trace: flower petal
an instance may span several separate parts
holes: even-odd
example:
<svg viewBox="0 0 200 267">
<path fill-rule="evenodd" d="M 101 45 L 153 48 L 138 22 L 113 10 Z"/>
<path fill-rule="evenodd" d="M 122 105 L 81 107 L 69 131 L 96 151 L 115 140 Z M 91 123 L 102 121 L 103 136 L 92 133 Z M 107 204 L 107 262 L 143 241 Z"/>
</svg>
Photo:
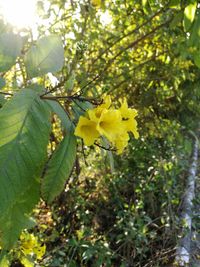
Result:
<svg viewBox="0 0 200 267">
<path fill-rule="evenodd" d="M 121 114 L 118 110 L 108 110 L 104 109 L 102 113 L 98 123 L 97 125 L 97 129 L 101 135 L 104 135 L 108 140 L 112 142 L 115 138 L 118 135 L 123 132 L 124 129 L 123 128 Z"/>
<path fill-rule="evenodd" d="M 97 130 L 96 129 L 97 124 L 95 122 L 88 119 L 82 116 L 80 116 L 79 121 L 75 130 L 75 135 L 81 137 L 83 140 L 85 144 L 85 145 L 89 146 L 94 144 L 95 140 L 99 137 L 99 134 Z"/>
<path fill-rule="evenodd" d="M 128 145 L 129 137 L 128 133 L 126 132 L 124 132 L 124 133 L 116 137 L 115 142 L 114 140 L 114 144 L 117 149 L 117 154 L 121 154 L 126 146 Z"/>
</svg>

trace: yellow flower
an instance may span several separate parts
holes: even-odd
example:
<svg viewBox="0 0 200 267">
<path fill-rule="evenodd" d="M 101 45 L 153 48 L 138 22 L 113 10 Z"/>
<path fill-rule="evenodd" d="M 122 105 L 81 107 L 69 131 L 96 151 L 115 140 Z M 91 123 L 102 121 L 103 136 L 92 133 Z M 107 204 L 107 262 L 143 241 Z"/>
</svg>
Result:
<svg viewBox="0 0 200 267">
<path fill-rule="evenodd" d="M 103 95 L 103 99 L 102 97 L 103 103 L 98 107 L 109 109 L 111 105 L 111 99 L 110 95 Z"/>
<path fill-rule="evenodd" d="M 27 255 L 33 253 L 33 249 L 36 245 L 37 247 L 37 238 L 32 234 L 28 234 L 24 233 L 20 236 L 21 244 L 21 249 L 25 255 Z"/>
<path fill-rule="evenodd" d="M 75 135 L 81 137 L 84 141 L 85 145 L 89 146 L 93 144 L 94 144 L 95 140 L 99 137 L 99 134 L 96 128 L 97 125 L 96 122 L 89 120 L 89 119 L 82 116 L 80 116 L 79 121 L 75 130 Z"/>
<path fill-rule="evenodd" d="M 34 247 L 33 251 L 34 253 L 37 257 L 37 259 L 41 259 L 45 253 L 46 251 L 46 246 L 44 245 L 39 245 L 39 244 L 35 247 Z"/>
<path fill-rule="evenodd" d="M 102 101 L 103 99 L 103 103 L 97 107 L 93 109 L 88 111 L 89 118 L 93 121 L 97 123 L 98 123 L 99 120 L 103 111 L 106 109 L 107 111 L 111 105 L 111 97 L 108 95 L 104 95 Z"/>
<path fill-rule="evenodd" d="M 97 125 L 97 129 L 100 134 L 105 136 L 108 140 L 112 142 L 115 138 L 118 135 L 123 132 L 123 127 L 121 117 L 121 113 L 117 110 L 110 110 L 104 109 Z"/>
<path fill-rule="evenodd" d="M 104 109 L 100 107 L 98 107 L 91 110 L 88 110 L 88 115 L 90 119 L 91 120 L 96 123 L 98 123 L 99 120 Z"/>
<path fill-rule="evenodd" d="M 122 133 L 122 134 L 117 136 L 113 143 L 117 150 L 117 154 L 121 154 L 126 146 L 128 145 L 129 137 L 128 133 L 126 132 Z"/>
<path fill-rule="evenodd" d="M 28 255 L 35 254 L 37 258 L 37 259 L 41 259 L 43 255 L 44 255 L 46 250 L 46 246 L 45 245 L 41 245 L 39 241 L 38 243 L 38 238 L 32 234 L 26 233 L 22 233 L 20 237 L 21 245 L 21 251 L 22 251 L 24 255 Z M 24 260 L 27 258 L 23 257 L 21 258 Z"/>
<path fill-rule="evenodd" d="M 137 123 L 135 119 L 135 118 L 137 115 L 137 111 L 134 109 L 128 108 L 127 100 L 125 98 L 124 100 L 121 104 L 121 106 L 119 110 L 121 114 L 122 118 L 122 122 L 126 131 L 131 131 L 136 139 L 139 137 L 139 134 L 137 130 Z"/>
<path fill-rule="evenodd" d="M 21 257 L 20 260 L 20 262 L 24 265 L 22 266 L 29 267 L 34 267 L 34 264 L 25 257 Z"/>
<path fill-rule="evenodd" d="M 110 108 L 111 104 L 111 97 L 108 95 L 103 95 L 103 103 L 93 109 L 87 111 L 87 117 L 80 116 L 78 124 L 75 130 L 75 135 L 79 136 L 79 137 L 83 138 L 85 144 L 89 146 L 94 144 L 95 140 L 100 136 L 105 136 L 112 144 L 112 145 L 116 147 L 118 154 L 121 154 L 126 146 L 128 145 L 129 137 L 128 132 L 132 132 L 137 139 L 139 136 L 137 129 L 137 121 L 134 119 L 137 115 L 137 111 L 128 107 L 127 100 L 125 99 L 121 102 L 121 106 L 118 110 Z"/>
</svg>

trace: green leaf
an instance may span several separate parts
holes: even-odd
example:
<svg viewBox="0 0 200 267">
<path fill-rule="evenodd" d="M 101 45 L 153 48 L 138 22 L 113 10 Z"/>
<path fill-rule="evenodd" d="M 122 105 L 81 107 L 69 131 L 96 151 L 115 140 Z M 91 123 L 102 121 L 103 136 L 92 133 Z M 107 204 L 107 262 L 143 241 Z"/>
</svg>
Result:
<svg viewBox="0 0 200 267">
<path fill-rule="evenodd" d="M 4 105 L 6 101 L 4 96 L 0 94 L 0 108 Z"/>
<path fill-rule="evenodd" d="M 151 11 L 151 7 L 148 0 L 142 0 L 142 4 L 143 8 L 145 14 L 147 14 Z"/>
<path fill-rule="evenodd" d="M 90 102 L 86 101 L 85 102 L 78 100 L 74 100 L 73 107 L 73 112 L 76 120 L 78 120 L 80 116 L 85 114 L 86 111 L 93 108 L 93 106 Z"/>
<path fill-rule="evenodd" d="M 74 72 L 72 72 L 71 76 L 69 78 L 66 82 L 64 86 L 65 90 L 68 91 L 72 91 L 74 86 L 75 78 L 76 76 Z"/>
<path fill-rule="evenodd" d="M 183 14 L 184 13 L 180 12 L 176 14 L 172 20 L 170 24 L 170 28 L 172 29 L 177 27 L 178 25 L 178 24 L 182 23 L 183 18 Z"/>
<path fill-rule="evenodd" d="M 200 53 L 198 50 L 197 52 L 193 54 L 194 60 L 195 65 L 199 68 L 200 68 Z"/>
<path fill-rule="evenodd" d="M 64 49 L 60 37 L 54 35 L 50 35 L 42 38 L 37 41 L 35 45 L 33 45 L 27 53 L 25 57 L 25 65 L 27 69 L 27 73 L 29 78 L 35 77 L 37 76 L 41 76 L 49 72 L 54 72 L 59 71 L 63 67 L 64 61 Z"/>
<path fill-rule="evenodd" d="M 39 178 L 41 174 L 46 157 L 46 150 L 48 142 L 50 129 L 50 123 L 49 118 L 50 114 L 48 106 L 40 98 L 37 93 L 30 89 L 23 89 L 10 100 L 6 103 L 0 111 L 0 186 L 0 220 L 1 246 L 5 249 L 10 249 L 18 238 L 22 229 L 29 226 L 29 219 L 28 215 L 39 200 L 40 187 L 39 182 Z"/>
<path fill-rule="evenodd" d="M 180 0 L 171 0 L 169 3 L 169 7 L 171 8 L 175 8 L 180 7 Z"/>
<path fill-rule="evenodd" d="M 1 78 L 0 76 L 0 89 L 4 87 L 6 83 L 4 78 Z"/>
<path fill-rule="evenodd" d="M 190 4 L 187 6 L 186 7 L 184 11 L 184 19 L 183 24 L 185 32 L 187 32 L 190 28 L 194 20 L 196 11 L 197 4 L 196 1 L 195 2 Z"/>
<path fill-rule="evenodd" d="M 191 30 L 191 34 L 189 40 L 189 44 L 188 42 L 189 46 L 195 45 L 193 46 L 199 46 L 200 29 L 200 15 L 199 13 L 196 17 L 198 18 L 196 18 Z"/>
<path fill-rule="evenodd" d="M 60 104 L 56 101 L 49 100 L 45 100 L 45 101 L 49 106 L 52 112 L 58 115 L 58 116 L 61 121 L 63 127 L 66 131 L 66 132 L 71 129 L 72 125 L 72 123 L 69 117 L 69 116 L 66 111 L 62 108 L 61 104 Z"/>
<path fill-rule="evenodd" d="M 146 7 L 147 3 L 148 5 L 148 0 L 142 0 L 142 6 L 145 7 Z"/>
<path fill-rule="evenodd" d="M 76 139 L 72 131 L 71 131 L 67 133 L 67 134 L 58 146 L 56 150 L 54 152 L 47 165 L 46 173 L 42 181 L 42 195 L 45 201 L 48 203 L 52 202 L 55 198 L 57 196 L 61 193 L 64 188 L 65 183 L 66 181 L 69 177 L 72 171 L 76 157 Z"/>
<path fill-rule="evenodd" d="M 4 33 L 0 34 L 0 72 L 6 71 L 10 69 L 14 64 L 16 60 L 17 57 L 21 54 L 21 50 L 23 46 L 23 39 L 22 37 L 11 32 L 7 33 Z"/>
</svg>

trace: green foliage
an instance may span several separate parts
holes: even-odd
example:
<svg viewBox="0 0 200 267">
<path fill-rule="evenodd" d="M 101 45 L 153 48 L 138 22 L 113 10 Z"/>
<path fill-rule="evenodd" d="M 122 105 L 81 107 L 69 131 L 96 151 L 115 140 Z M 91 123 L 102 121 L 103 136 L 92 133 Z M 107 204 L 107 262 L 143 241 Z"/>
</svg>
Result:
<svg viewBox="0 0 200 267">
<path fill-rule="evenodd" d="M 186 32 L 189 30 L 194 20 L 195 16 L 195 14 L 197 6 L 197 2 L 195 0 L 194 3 L 192 3 L 185 7 L 184 14 L 184 18 L 183 25 Z"/>
<path fill-rule="evenodd" d="M 3 249 L 10 249 L 17 239 L 22 229 L 30 227 L 29 215 L 41 197 L 48 203 L 40 202 L 34 213 L 38 223 L 32 231 L 43 237 L 47 246 L 47 255 L 41 262 L 41 266 L 99 266 L 151 266 L 158 265 L 163 266 L 173 258 L 173 250 L 176 244 L 177 226 L 177 216 L 184 185 L 184 177 L 191 151 L 190 130 L 195 131 L 199 116 L 199 71 L 195 64 L 199 66 L 199 34 L 200 23 L 199 8 L 195 1 L 183 1 L 171 0 L 168 5 L 165 1 L 120 1 L 102 1 L 98 6 L 89 1 L 51 1 L 45 7 L 39 2 L 40 16 L 47 20 L 49 25 L 48 29 L 43 25 L 38 25 L 38 35 L 40 39 L 33 41 L 29 31 L 23 30 L 24 40 L 7 25 L 0 24 L 0 185 L 0 219 L 1 245 Z M 80 116 L 97 103 L 103 93 L 112 94 L 114 105 L 118 106 L 119 98 L 127 97 L 129 104 L 138 110 L 139 140 L 130 140 L 130 145 L 121 158 L 114 155 L 114 169 L 108 163 L 112 151 L 102 152 L 102 147 L 85 148 L 73 135 L 73 128 Z M 103 17 L 111 17 L 111 21 L 103 21 Z M 105 141 L 105 149 L 109 146 Z"/>
<path fill-rule="evenodd" d="M 169 5 L 170 8 L 176 8 L 180 6 L 180 0 L 170 0 Z"/>
<path fill-rule="evenodd" d="M 4 79 L 0 77 L 0 89 L 4 87 L 5 85 L 6 84 Z"/>
<path fill-rule="evenodd" d="M 43 165 L 46 158 L 46 149 L 48 141 L 50 128 L 49 117 L 49 111 L 46 105 L 42 102 L 37 94 L 30 89 L 25 89 L 18 93 L 0 110 L 0 162 L 0 181 L 1 185 L 0 200 L 0 213 L 5 215 L 0 217 L 1 243 L 4 249 L 9 249 L 17 239 L 22 229 L 29 226 L 28 215 L 39 200 L 39 178 L 41 174 Z"/>
<path fill-rule="evenodd" d="M 174 140 L 170 143 L 169 141 L 165 142 L 159 139 L 150 138 L 137 142 L 132 142 L 129 151 L 125 154 L 123 158 L 115 158 L 116 171 L 112 175 L 108 173 L 108 169 L 94 158 L 102 159 L 99 153 L 88 158 L 88 163 L 93 171 L 84 170 L 78 179 L 73 174 L 74 180 L 68 183 L 69 190 L 61 195 L 51 209 L 56 227 L 51 229 L 47 227 L 48 233 L 51 232 L 47 242 L 52 248 L 52 259 L 44 259 L 45 264 L 51 266 L 58 266 L 63 264 L 67 261 L 70 266 L 88 266 L 89 264 L 100 267 L 103 263 L 109 266 L 123 266 L 123 264 L 135 265 L 136 261 L 140 267 L 149 261 L 154 259 L 155 255 L 151 256 L 158 244 L 175 241 L 176 221 L 176 215 L 174 211 L 178 206 L 181 193 L 182 181 L 177 179 L 184 168 L 178 164 L 182 162 L 184 166 L 187 162 L 185 158 L 179 162 L 178 158 L 184 149 L 179 146 L 179 151 L 171 146 L 176 139 L 177 145 L 180 138 L 178 133 Z M 169 255 L 164 258 L 167 262 Z M 157 262 L 161 262 L 158 256 Z M 82 162 L 81 167 L 85 168 Z"/>
<path fill-rule="evenodd" d="M 57 36 L 55 35 L 51 35 L 42 38 L 38 40 L 35 44 L 33 44 L 25 56 L 25 65 L 27 69 L 27 73 L 29 78 L 33 78 L 34 77 L 43 75 L 49 72 L 54 72 L 59 71 L 63 67 L 64 61 L 64 51 L 61 39 Z"/>
<path fill-rule="evenodd" d="M 52 202 L 56 196 L 57 196 L 62 192 L 64 185 L 66 181 L 69 177 L 72 171 L 74 164 L 76 156 L 76 139 L 72 131 L 72 127 L 68 132 L 54 152 L 52 156 L 47 164 L 45 174 L 42 181 L 42 195 L 45 201 L 48 203 Z"/>
<path fill-rule="evenodd" d="M 3 103 L 4 105 L 6 101 L 3 95 L 0 95 L 0 109 L 3 105 Z"/>
<path fill-rule="evenodd" d="M 51 110 L 53 113 L 58 115 L 58 116 L 61 121 L 62 126 L 63 130 L 64 134 L 65 133 L 71 129 L 72 128 L 72 124 L 69 117 L 69 113 L 68 115 L 67 112 L 63 109 L 62 105 L 59 104 L 59 102 L 49 100 L 45 100 L 45 101 L 49 106 Z"/>
<path fill-rule="evenodd" d="M 0 72 L 6 71 L 10 69 L 14 64 L 16 60 L 16 59 L 21 53 L 21 52 L 23 45 L 23 38 L 19 35 L 15 34 L 11 32 L 5 32 L 1 33 L 0 31 Z"/>
</svg>

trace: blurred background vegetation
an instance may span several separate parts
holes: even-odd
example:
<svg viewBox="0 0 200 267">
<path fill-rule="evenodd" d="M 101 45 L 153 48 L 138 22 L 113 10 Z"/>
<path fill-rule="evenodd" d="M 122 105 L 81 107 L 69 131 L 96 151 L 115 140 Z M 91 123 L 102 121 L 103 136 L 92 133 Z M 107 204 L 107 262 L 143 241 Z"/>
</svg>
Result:
<svg viewBox="0 0 200 267">
<path fill-rule="evenodd" d="M 47 75 L 38 81 L 50 89 L 58 83 L 59 93 L 81 92 L 85 96 L 99 99 L 103 93 L 111 94 L 114 104 L 118 104 L 119 99 L 125 96 L 130 106 L 139 110 L 137 119 L 140 137 L 137 141 L 133 137 L 123 155 L 118 156 L 98 147 L 84 147 L 80 139 L 75 168 L 70 178 L 66 183 L 66 190 L 49 206 L 42 202 L 33 213 L 37 222 L 33 232 L 47 245 L 46 253 L 38 266 L 64 267 L 87 266 L 98 267 L 102 266 L 129 267 L 170 266 L 173 261 L 178 240 L 179 224 L 179 217 L 187 172 L 190 161 L 193 137 L 197 129 L 200 112 L 199 105 L 200 95 L 199 48 L 200 18 L 198 1 L 187 1 L 119 0 L 107 1 L 88 0 L 76 1 L 51 0 L 37 2 L 38 14 L 42 19 L 37 31 L 38 37 L 52 33 L 59 34 L 62 38 L 65 50 L 65 67 L 56 75 Z M 51 150 L 59 142 L 61 135 L 58 129 L 59 121 L 55 115 L 53 119 L 54 126 L 51 136 Z M 88 106 L 75 100 L 72 109 L 74 115 L 84 113 Z M 12 88 L 17 79 L 10 71 L 6 86 Z M 195 16 L 187 15 L 187 5 L 195 5 Z M 12 266 L 20 266 L 15 261 Z"/>
</svg>

